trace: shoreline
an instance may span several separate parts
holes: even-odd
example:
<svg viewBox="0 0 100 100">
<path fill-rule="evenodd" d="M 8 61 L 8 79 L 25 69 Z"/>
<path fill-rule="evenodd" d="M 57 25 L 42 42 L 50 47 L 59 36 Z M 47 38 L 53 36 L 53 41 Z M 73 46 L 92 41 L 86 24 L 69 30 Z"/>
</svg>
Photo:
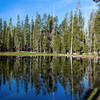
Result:
<svg viewBox="0 0 100 100">
<path fill-rule="evenodd" d="M 72 54 L 73 55 L 69 54 L 62 54 L 58 53 L 60 54 L 52 53 L 43 53 L 29 52 L 0 52 L 0 56 L 52 56 L 63 57 L 67 57 L 80 58 L 94 58 L 99 59 L 100 57 L 100 56 L 93 55 L 91 54 L 92 55 L 87 54 L 89 55 L 84 55 Z"/>
</svg>

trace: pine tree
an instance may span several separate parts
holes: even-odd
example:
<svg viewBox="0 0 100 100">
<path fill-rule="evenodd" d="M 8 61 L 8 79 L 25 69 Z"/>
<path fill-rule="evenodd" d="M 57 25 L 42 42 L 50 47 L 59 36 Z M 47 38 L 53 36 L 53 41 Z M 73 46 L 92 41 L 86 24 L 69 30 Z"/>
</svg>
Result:
<svg viewBox="0 0 100 100">
<path fill-rule="evenodd" d="M 98 53 L 100 52 L 100 6 L 99 8 L 96 15 L 94 27 L 94 33 L 95 31 L 94 36 L 94 41 L 95 39 L 94 44 L 94 51 Z"/>
<path fill-rule="evenodd" d="M 24 33 L 24 25 L 22 20 L 21 25 L 21 29 L 22 39 L 21 44 L 22 42 L 22 51 L 24 51 L 24 43 L 25 45 L 24 40 L 24 36 L 25 38 Z"/>
<path fill-rule="evenodd" d="M 74 21 L 74 16 L 72 11 L 71 10 L 70 21 L 69 29 L 69 33 L 68 37 L 69 35 L 68 39 L 69 39 L 68 44 L 69 46 L 68 47 L 71 55 L 73 52 L 73 29 L 74 25 L 73 27 Z"/>
<path fill-rule="evenodd" d="M 80 50 L 79 37 L 79 30 L 80 32 L 78 24 L 78 18 L 76 13 L 74 16 L 73 29 L 73 52 L 75 52 L 75 53 L 79 51 Z"/>
<path fill-rule="evenodd" d="M 20 18 L 18 14 L 17 19 L 17 25 L 16 29 L 14 42 L 16 43 L 14 43 L 17 51 L 20 51 L 22 48 L 22 42 L 21 44 L 22 40 L 21 29 L 20 22 Z"/>
<path fill-rule="evenodd" d="M 30 30 L 30 48 L 32 52 L 33 49 L 33 33 L 34 25 L 33 18 L 31 19 Z"/>
<path fill-rule="evenodd" d="M 53 32 L 55 32 L 51 35 L 53 35 L 52 44 L 52 49 L 54 53 L 60 53 L 61 46 L 60 48 L 61 44 L 60 43 L 60 36 L 58 30 L 58 20 L 57 16 L 53 19 L 55 20 Z"/>
<path fill-rule="evenodd" d="M 33 51 L 38 52 L 40 51 L 40 34 L 41 20 L 40 16 L 37 12 L 36 16 L 35 25 L 34 25 L 33 38 Z"/>
<path fill-rule="evenodd" d="M 47 16 L 48 15 L 44 14 L 43 19 L 43 23 L 42 27 L 43 27 L 41 35 L 42 33 L 43 35 L 42 43 L 43 49 L 43 51 L 44 53 L 50 51 L 47 49 L 49 49 L 48 45 L 50 44 L 48 44 L 49 40 L 48 41 L 49 37 L 48 38 L 49 34 L 49 33 L 47 25 Z"/>
<path fill-rule="evenodd" d="M 3 33 L 2 40 L 3 46 L 2 47 L 3 51 L 6 51 L 7 49 L 7 24 L 5 20 L 4 22 L 3 29 Z"/>
<path fill-rule="evenodd" d="M 53 18 L 49 13 L 47 20 L 48 33 L 48 52 L 51 53 L 51 44 L 50 46 L 51 41 L 51 37 L 50 37 L 52 33 L 53 27 Z"/>
<path fill-rule="evenodd" d="M 2 51 L 2 19 L 0 17 L 0 51 Z"/>
<path fill-rule="evenodd" d="M 57 32 L 58 34 L 58 17 L 56 16 L 55 15 L 53 19 L 52 30 L 50 36 L 51 43 L 50 44 L 51 48 L 51 52 L 56 52 L 54 51 L 53 51 L 55 46 L 54 47 L 55 42 L 54 44 L 55 39 L 54 41 L 56 34 Z"/>
<path fill-rule="evenodd" d="M 53 52 L 56 53 L 60 53 L 61 46 L 60 37 L 58 32 L 56 32 L 55 36 L 54 34 L 53 45 Z"/>
<path fill-rule="evenodd" d="M 81 12 L 77 14 L 77 12 L 75 12 L 74 19 L 73 32 L 73 50 L 75 53 L 79 52 L 77 53 L 81 53 L 85 52 L 87 46 L 85 37 L 84 26 L 84 18 L 82 16 Z"/>
<path fill-rule="evenodd" d="M 8 37 L 7 42 L 7 47 L 9 51 L 13 51 L 14 45 L 14 40 L 13 31 L 12 18 L 10 18 L 10 20 L 8 28 L 8 34 L 7 39 Z"/>
<path fill-rule="evenodd" d="M 94 22 L 95 16 L 93 15 L 95 15 L 94 11 L 92 11 L 90 17 L 88 24 L 88 41 L 89 53 L 92 53 L 93 51 L 93 40 L 94 28 Z"/>
<path fill-rule="evenodd" d="M 69 39 L 68 34 L 69 36 L 68 29 L 68 22 L 67 13 L 65 17 L 65 18 L 60 26 L 60 31 L 62 35 L 62 41 L 61 39 L 62 45 L 62 53 L 67 53 L 68 49 L 68 45 L 69 45 L 68 41 Z"/>
<path fill-rule="evenodd" d="M 28 15 L 26 15 L 24 27 L 24 42 L 25 50 L 29 50 L 28 49 L 30 46 L 30 28 Z"/>
</svg>

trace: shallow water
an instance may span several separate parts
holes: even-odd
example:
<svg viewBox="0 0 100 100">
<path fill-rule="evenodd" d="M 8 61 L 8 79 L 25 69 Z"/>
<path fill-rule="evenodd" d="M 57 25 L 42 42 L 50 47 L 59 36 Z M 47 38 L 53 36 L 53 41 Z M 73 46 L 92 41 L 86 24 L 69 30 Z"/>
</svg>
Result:
<svg viewBox="0 0 100 100">
<path fill-rule="evenodd" d="M 74 58 L 60 57 L 17 57 L 11 57 L 1 56 L 0 59 L 0 100 L 82 100 L 86 94 L 86 90 L 87 91 L 90 89 L 99 88 L 100 86 L 100 80 L 99 75 L 100 77 L 100 60 L 92 59 L 85 59 L 77 58 L 79 59 Z"/>
</svg>

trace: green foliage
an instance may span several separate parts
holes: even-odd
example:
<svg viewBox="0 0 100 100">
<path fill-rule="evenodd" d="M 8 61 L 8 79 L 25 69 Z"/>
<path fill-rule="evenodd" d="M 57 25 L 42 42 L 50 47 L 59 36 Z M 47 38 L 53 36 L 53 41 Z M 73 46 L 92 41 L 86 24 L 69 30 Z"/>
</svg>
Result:
<svg viewBox="0 0 100 100">
<path fill-rule="evenodd" d="M 30 46 L 30 31 L 29 20 L 28 15 L 26 15 L 24 27 L 24 44 L 26 51 Z"/>
<path fill-rule="evenodd" d="M 18 14 L 17 19 L 17 26 L 15 30 L 15 31 L 14 44 L 17 51 L 23 50 L 22 49 L 22 35 L 21 31 L 20 18 Z"/>
<path fill-rule="evenodd" d="M 25 20 L 25 22 L 20 22 L 20 17 L 18 14 L 17 19 L 17 24 L 14 26 L 13 27 L 12 19 L 11 17 L 8 26 L 5 20 L 3 23 L 3 26 L 2 24 L 2 20 L 0 17 L 0 51 L 19 51 L 17 52 L 24 51 L 28 51 L 50 53 L 65 53 L 63 54 L 69 53 L 73 52 L 71 53 L 84 53 L 93 52 L 93 51 L 97 53 L 98 52 L 99 54 L 100 48 L 100 25 L 100 6 L 96 14 L 96 18 L 92 13 L 89 20 L 88 30 L 86 35 L 86 33 L 84 30 L 85 22 L 84 18 L 82 15 L 81 11 L 79 11 L 71 12 L 71 14 L 69 18 L 67 17 L 67 13 L 64 19 L 61 23 L 62 24 L 58 25 L 58 17 L 45 14 L 43 16 L 42 21 L 40 14 L 38 14 L 37 12 L 35 21 L 33 21 L 33 17 L 29 23 L 29 19 L 28 15 L 26 15 Z"/>
<path fill-rule="evenodd" d="M 37 12 L 36 16 L 35 25 L 34 25 L 33 38 L 33 51 L 38 52 L 39 52 L 41 47 L 40 46 L 40 33 L 41 23 L 41 19 L 39 14 Z"/>
<path fill-rule="evenodd" d="M 62 53 L 67 53 L 69 51 L 70 39 L 70 35 L 68 31 L 68 19 L 66 14 L 64 21 L 63 19 L 63 21 L 60 26 L 60 31 L 62 35 L 62 41 L 61 39 L 62 47 Z"/>
<path fill-rule="evenodd" d="M 98 52 L 99 54 L 100 50 L 100 6 L 99 8 L 96 15 L 95 19 L 94 32 L 95 30 L 94 37 L 94 41 L 95 39 L 94 44 L 94 48 L 95 52 Z"/>
<path fill-rule="evenodd" d="M 10 20 L 8 28 L 8 35 L 7 39 L 8 37 L 7 46 L 9 51 L 13 51 L 14 45 L 14 36 L 13 31 L 12 18 L 10 18 Z"/>
<path fill-rule="evenodd" d="M 60 37 L 58 33 L 56 31 L 56 35 L 54 35 L 53 44 L 53 52 L 58 53 L 60 53 L 60 48 L 61 44 L 60 41 Z"/>
<path fill-rule="evenodd" d="M 2 19 L 0 17 L 0 51 L 2 51 Z"/>
<path fill-rule="evenodd" d="M 3 30 L 2 39 L 3 47 L 2 45 L 2 50 L 5 51 L 7 50 L 7 24 L 5 20 L 4 23 L 3 27 L 4 25 Z"/>
</svg>

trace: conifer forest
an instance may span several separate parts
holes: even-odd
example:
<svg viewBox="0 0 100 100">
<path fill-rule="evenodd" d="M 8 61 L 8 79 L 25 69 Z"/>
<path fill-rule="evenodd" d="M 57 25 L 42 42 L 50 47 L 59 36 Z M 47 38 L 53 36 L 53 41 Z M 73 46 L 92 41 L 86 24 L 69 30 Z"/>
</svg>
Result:
<svg viewBox="0 0 100 100">
<path fill-rule="evenodd" d="M 19 14 L 17 17 L 17 22 L 18 23 L 14 24 L 11 17 L 9 20 L 9 22 L 3 21 L 2 17 L 1 19 L 0 17 L 0 52 L 14 52 L 27 51 L 31 52 L 50 53 L 64 53 L 62 54 L 71 53 L 76 53 L 80 54 L 87 53 L 91 53 L 100 54 L 100 6 L 98 6 L 98 10 L 96 11 L 93 10 L 90 15 L 90 17 L 87 23 L 86 22 L 84 17 L 82 14 L 80 7 L 80 3 L 78 3 L 78 8 L 70 12 L 70 16 L 66 13 L 64 18 L 62 22 L 60 23 L 58 23 L 59 19 L 57 18 L 59 17 L 54 14 L 53 15 L 44 13 L 44 14 L 42 17 L 37 11 L 35 21 L 32 17 L 30 20 L 28 15 L 26 15 L 25 19 L 21 19 Z M 84 26 L 86 25 L 87 27 Z"/>
<path fill-rule="evenodd" d="M 100 100 L 100 0 L 0 0 L 0 100 Z M 53 7 L 54 4 L 54 9 Z"/>
</svg>

